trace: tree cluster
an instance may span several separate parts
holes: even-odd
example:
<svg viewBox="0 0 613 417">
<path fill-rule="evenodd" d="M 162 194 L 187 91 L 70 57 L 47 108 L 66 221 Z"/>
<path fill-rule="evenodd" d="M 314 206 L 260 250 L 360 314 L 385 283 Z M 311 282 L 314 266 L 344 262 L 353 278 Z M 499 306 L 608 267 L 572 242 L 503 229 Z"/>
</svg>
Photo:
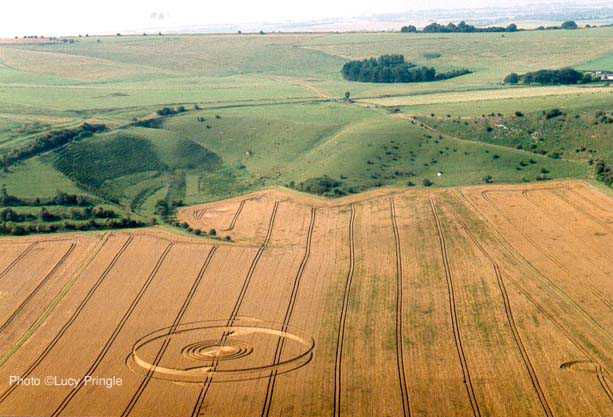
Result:
<svg viewBox="0 0 613 417">
<path fill-rule="evenodd" d="M 568 85 L 589 83 L 594 81 L 592 77 L 589 73 L 584 73 L 571 68 L 562 68 L 564 69 L 552 70 L 545 69 L 520 75 L 516 73 L 508 74 L 503 81 L 508 84 L 516 84 L 521 83 L 530 84 L 553 85 Z"/>
<path fill-rule="evenodd" d="M 428 25 L 423 28 L 422 33 L 468 33 L 491 32 L 516 32 L 520 30 L 516 24 L 512 23 L 505 27 L 499 27 L 495 26 L 487 27 L 478 27 L 468 24 L 464 20 L 457 24 L 451 23 L 451 22 L 446 25 L 440 24 L 435 22 Z M 415 33 L 419 32 L 416 27 L 411 25 L 401 27 L 401 33 Z"/>
<path fill-rule="evenodd" d="M 419 66 L 405 61 L 404 55 L 384 55 L 380 57 L 347 62 L 342 69 L 342 75 L 346 80 L 363 82 L 386 83 L 399 83 L 426 82 L 442 80 L 460 76 L 472 72 L 467 69 L 460 69 L 444 73 L 437 73 L 435 69 L 431 67 Z"/>
</svg>

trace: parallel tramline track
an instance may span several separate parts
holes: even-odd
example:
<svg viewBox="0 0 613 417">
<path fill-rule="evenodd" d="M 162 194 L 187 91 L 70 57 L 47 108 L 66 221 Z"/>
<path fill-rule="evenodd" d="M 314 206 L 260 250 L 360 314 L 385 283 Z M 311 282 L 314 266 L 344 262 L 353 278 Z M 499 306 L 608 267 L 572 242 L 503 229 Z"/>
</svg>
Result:
<svg viewBox="0 0 613 417">
<path fill-rule="evenodd" d="M 559 259 L 544 249 L 531 238 L 521 231 L 520 232 L 522 235 L 531 245 L 540 250 L 541 253 L 549 260 L 562 270 L 569 276 L 573 275 L 567 267 L 565 267 Z M 611 310 L 613 310 L 613 303 L 611 303 L 606 295 L 596 287 L 590 284 L 585 283 L 596 298 L 600 299 L 601 302 Z M 528 192 L 523 190 L 522 195 L 527 202 L 528 202 L 539 211 L 543 212 L 543 208 L 528 198 Z M 557 221 L 552 220 L 552 223 L 556 224 L 558 228 L 563 229 Z M 502 215 L 504 217 L 511 223 L 511 222 L 506 216 Z M 551 217 L 545 214 L 545 217 L 549 218 Z M 602 273 L 606 274 L 607 273 L 601 270 Z"/>
<path fill-rule="evenodd" d="M 28 304 L 44 286 L 55 274 L 70 256 L 78 244 L 72 243 L 68 249 L 52 268 L 43 278 L 39 283 L 28 295 L 0 327 L 0 334 L 8 327 Z"/>
<path fill-rule="evenodd" d="M 575 187 L 577 188 L 572 188 L 569 190 L 582 198 L 582 200 L 583 200 L 587 202 L 594 207 L 595 207 L 601 211 L 606 212 L 611 212 L 611 208 L 606 208 L 602 206 L 595 201 L 590 199 L 586 199 L 579 191 L 583 188 Z M 613 199 L 611 199 L 611 202 L 613 202 Z"/>
<path fill-rule="evenodd" d="M 579 212 L 589 218 L 594 222 L 608 230 L 613 231 L 613 225 L 603 221 L 593 214 L 589 212 L 578 204 L 572 202 L 565 196 L 558 192 L 554 192 L 553 194 L 568 205 L 572 207 Z M 571 189 L 570 192 L 574 192 Z"/>
<path fill-rule="evenodd" d="M 168 332 L 168 336 L 174 333 L 180 324 L 195 295 L 218 248 L 214 245 L 209 252 L 200 270 L 170 328 Z M 160 364 L 167 349 L 170 343 L 170 337 L 167 337 L 156 355 L 152 368 L 149 370 L 132 396 L 128 404 L 123 411 L 121 417 L 127 417 L 132 412 L 148 385 L 153 376 L 154 370 Z"/>
<path fill-rule="evenodd" d="M 346 321 L 347 316 L 350 292 L 355 268 L 355 244 L 354 237 L 355 215 L 355 208 L 353 204 L 350 206 L 349 239 L 349 269 L 347 275 L 345 287 L 337 337 L 337 341 L 335 363 L 334 388 L 333 417 L 339 417 L 341 414 L 341 397 L 342 391 L 341 387 L 342 379 L 342 355 L 344 342 Z"/>
<path fill-rule="evenodd" d="M 279 201 L 275 201 L 268 226 L 267 234 L 264 241 L 258 250 L 252 261 L 233 309 L 226 324 L 226 327 L 231 327 L 235 321 L 237 317 L 255 271 L 264 252 L 268 247 L 273 231 L 275 220 L 279 205 Z M 192 410 L 192 417 L 196 417 L 200 415 L 203 406 L 213 381 L 211 376 L 207 376 L 202 386 L 196 401 Z M 224 334 L 220 341 L 220 345 L 225 344 L 228 335 Z M 212 362 L 211 368 L 214 370 L 218 367 L 218 360 Z"/>
<path fill-rule="evenodd" d="M 78 384 L 72 388 L 72 389 L 66 396 L 51 415 L 53 417 L 59 416 L 70 403 L 75 396 L 79 393 L 84 384 L 85 377 L 93 375 L 101 363 L 123 329 L 126 323 L 144 296 L 160 269 L 167 256 L 175 245 L 174 243 L 169 243 L 158 259 L 155 265 L 137 294 L 126 311 L 122 316 L 119 322 L 111 335 L 88 369 L 80 379 Z"/>
<path fill-rule="evenodd" d="M 0 280 L 6 276 L 20 261 L 32 251 L 37 244 L 39 242 L 34 242 L 27 246 L 10 264 L 6 266 L 2 272 L 0 272 Z"/>
<path fill-rule="evenodd" d="M 445 238 L 442 228 L 440 219 L 433 199 L 431 197 L 430 204 L 435 221 L 438 234 L 439 244 L 447 283 L 449 298 L 449 303 L 454 341 L 460 362 L 462 370 L 465 385 L 473 413 L 474 417 L 481 417 L 481 412 L 476 397 L 462 342 L 462 340 L 456 308 L 455 292 L 453 282 L 453 277 L 450 266 L 448 256 Z"/>
<path fill-rule="evenodd" d="M 208 210 L 208 209 L 204 208 L 206 209 L 200 209 L 196 210 L 193 214 L 193 218 L 196 220 L 198 220 L 202 219 Z"/>
<path fill-rule="evenodd" d="M 546 275 L 524 256 L 521 253 L 516 246 L 511 243 L 503 233 L 500 233 L 501 238 L 506 244 L 510 248 L 549 286 L 556 292 L 567 300 L 590 322 L 601 330 L 607 338 L 613 341 L 613 336 L 578 303 L 571 297 L 550 278 Z M 535 242 L 520 229 L 517 229 L 518 233 L 536 249 L 540 250 L 539 245 Z M 496 204 L 490 200 L 487 200 L 510 225 L 514 224 L 504 215 Z M 558 265 L 555 260 L 550 259 L 550 255 L 543 251 L 544 256 L 567 273 L 570 273 L 562 266 Z M 493 230 L 497 230 L 496 226 L 488 220 L 485 221 L 492 225 Z M 462 195 L 464 199 L 469 200 L 462 191 L 457 191 Z M 598 294 L 594 294 L 598 299 L 603 300 Z"/>
<path fill-rule="evenodd" d="M 302 277 L 310 256 L 311 250 L 312 237 L 316 219 L 316 208 L 311 208 L 310 224 L 308 229 L 304 256 L 295 277 L 291 295 L 285 315 L 281 331 L 286 333 L 294 310 Z M 268 417 L 270 412 L 277 376 L 277 370 L 272 370 L 268 380 L 267 391 L 265 400 L 261 414 L 261 417 Z M 285 344 L 285 338 L 279 338 L 276 348 L 273 365 L 277 365 L 280 361 Z"/>
<path fill-rule="evenodd" d="M 403 278 L 402 253 L 394 198 L 390 197 L 390 213 L 393 230 L 395 245 L 396 271 L 396 345 L 397 364 L 400 390 L 403 407 L 403 417 L 410 417 L 412 415 L 407 387 L 404 363 L 403 330 Z"/>
<path fill-rule="evenodd" d="M 569 342 L 578 350 L 582 352 L 589 361 L 595 365 L 598 382 L 611 402 L 613 403 L 613 395 L 608 385 L 606 377 L 609 372 L 582 344 L 577 341 L 571 332 L 556 319 L 553 315 L 546 311 L 540 303 L 532 297 L 529 291 L 525 290 L 519 283 L 514 283 L 517 289 L 536 309 L 553 323 L 564 335 Z M 474 203 L 460 191 L 459 193 L 473 209 L 477 215 L 487 222 L 487 219 L 474 204 Z M 506 243 L 507 247 L 514 251 L 511 253 L 516 253 L 518 257 L 529 265 L 533 270 L 534 268 L 521 254 L 517 253 L 504 237 L 500 236 L 501 239 L 500 243 Z"/>
<path fill-rule="evenodd" d="M 473 243 L 484 256 L 488 259 L 492 266 L 503 301 L 506 318 L 512 333 L 515 344 L 519 352 L 532 384 L 542 408 L 547 417 L 553 417 L 554 415 L 543 392 L 542 388 L 534 367 L 523 342 L 515 321 L 510 301 L 499 265 L 495 261 L 491 255 L 476 238 L 465 223 L 458 221 L 461 227 Z"/>
<path fill-rule="evenodd" d="M 130 234 L 126 241 L 115 255 L 107 267 L 99 277 L 98 279 L 90 289 L 75 311 L 72 315 L 38 357 L 21 376 L 24 379 L 30 376 L 32 373 L 48 355 L 63 336 L 77 319 L 79 315 L 86 306 L 124 253 L 134 240 L 134 236 Z M 0 404 L 6 400 L 20 385 L 16 384 L 10 386 L 5 392 L 0 395 Z"/>
<path fill-rule="evenodd" d="M 243 210 L 247 200 L 241 200 L 241 201 L 238 208 L 233 217 L 226 231 L 230 231 L 234 229 L 239 217 Z"/>
</svg>

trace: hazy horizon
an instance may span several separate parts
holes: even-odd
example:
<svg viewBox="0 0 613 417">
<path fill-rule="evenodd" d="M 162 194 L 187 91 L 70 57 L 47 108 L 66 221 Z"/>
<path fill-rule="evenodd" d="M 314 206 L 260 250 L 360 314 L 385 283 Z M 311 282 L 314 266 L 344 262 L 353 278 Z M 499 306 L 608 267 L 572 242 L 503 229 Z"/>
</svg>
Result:
<svg viewBox="0 0 613 417">
<path fill-rule="evenodd" d="M 313 0 L 307 3 L 293 4 L 278 0 L 269 0 L 256 3 L 242 0 L 214 6 L 183 0 L 177 0 L 171 3 L 162 0 L 128 2 L 116 0 L 109 0 L 96 6 L 81 1 L 67 0 L 58 0 L 35 5 L 35 14 L 30 3 L 10 3 L 6 5 L 0 18 L 0 36 L 47 35 L 52 36 L 84 33 L 103 34 L 121 30 L 136 31 L 154 28 L 172 28 L 192 26 L 234 25 L 315 20 L 314 19 L 363 17 L 387 14 L 434 10 L 474 9 L 516 7 L 531 5 L 550 6 L 551 2 L 544 0 L 470 0 L 466 1 L 422 0 L 405 1 L 401 0 L 383 0 L 376 2 L 361 0 L 331 2 L 322 0 Z M 611 3 L 598 0 L 581 2 L 561 0 L 554 4 L 612 7 Z"/>
</svg>

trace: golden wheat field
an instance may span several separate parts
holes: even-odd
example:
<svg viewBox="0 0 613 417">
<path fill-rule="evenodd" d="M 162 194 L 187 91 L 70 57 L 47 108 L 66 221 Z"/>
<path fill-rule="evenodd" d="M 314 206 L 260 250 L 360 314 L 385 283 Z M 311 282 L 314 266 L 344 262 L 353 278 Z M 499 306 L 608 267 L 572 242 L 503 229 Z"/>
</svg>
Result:
<svg viewBox="0 0 613 417">
<path fill-rule="evenodd" d="M 107 233 L 0 239 L 0 416 L 207 416 L 211 417 L 326 416 L 336 417 L 481 416 L 613 416 L 613 320 L 613 199 L 584 182 L 553 182 L 548 184 L 473 187 L 435 190 L 382 190 L 332 201 L 275 189 L 181 210 L 180 219 L 201 230 L 216 229 L 220 237 L 231 236 L 230 242 L 174 234 L 159 228 Z"/>
</svg>

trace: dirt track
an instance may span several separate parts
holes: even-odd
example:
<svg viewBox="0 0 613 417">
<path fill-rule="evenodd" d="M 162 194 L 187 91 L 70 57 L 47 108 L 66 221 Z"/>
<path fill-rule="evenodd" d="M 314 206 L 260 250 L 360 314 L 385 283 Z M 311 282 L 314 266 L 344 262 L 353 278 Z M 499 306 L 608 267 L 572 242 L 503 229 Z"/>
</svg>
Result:
<svg viewBox="0 0 613 417">
<path fill-rule="evenodd" d="M 613 416 L 613 291 L 611 249 L 613 245 L 613 199 L 582 182 L 422 191 L 387 190 L 331 201 L 280 190 L 271 190 L 183 210 L 178 216 L 195 227 L 233 236 L 233 243 L 180 236 L 157 229 L 118 233 L 0 239 L 0 415 L 23 416 L 316 416 Z M 58 386 L 8 385 L 10 376 L 81 378 L 79 384 Z M 85 383 L 84 376 L 121 378 L 123 384 L 111 388 Z"/>
</svg>

